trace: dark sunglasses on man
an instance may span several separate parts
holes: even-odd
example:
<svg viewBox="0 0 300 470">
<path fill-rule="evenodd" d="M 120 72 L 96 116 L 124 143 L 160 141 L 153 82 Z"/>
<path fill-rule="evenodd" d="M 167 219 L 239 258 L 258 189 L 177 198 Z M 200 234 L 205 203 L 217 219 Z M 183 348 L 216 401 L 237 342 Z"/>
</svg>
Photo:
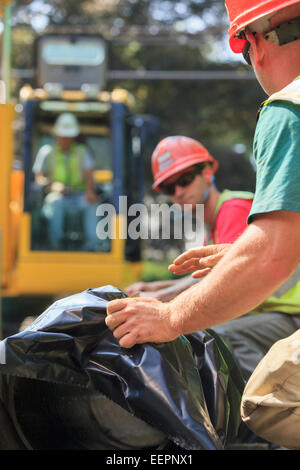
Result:
<svg viewBox="0 0 300 470">
<path fill-rule="evenodd" d="M 202 173 L 203 169 L 203 167 L 196 167 L 196 168 L 181 175 L 177 180 L 172 183 L 166 184 L 161 185 L 161 191 L 165 194 L 169 196 L 170 196 L 174 195 L 176 186 L 185 187 L 192 183 L 197 175 Z"/>
<path fill-rule="evenodd" d="M 276 27 L 272 30 L 264 34 L 264 39 L 269 40 L 281 46 L 293 41 L 300 39 L 300 17 L 281 24 Z M 250 43 L 247 41 L 242 53 L 245 60 L 251 66 L 251 61 L 249 52 L 250 48 Z M 246 39 L 245 31 L 242 32 L 242 38 Z"/>
</svg>

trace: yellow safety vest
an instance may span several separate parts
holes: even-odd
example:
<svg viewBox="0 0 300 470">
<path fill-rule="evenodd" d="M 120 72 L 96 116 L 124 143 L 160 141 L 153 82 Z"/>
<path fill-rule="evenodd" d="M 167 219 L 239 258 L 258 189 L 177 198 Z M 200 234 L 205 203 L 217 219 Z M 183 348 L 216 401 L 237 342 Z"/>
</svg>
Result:
<svg viewBox="0 0 300 470">
<path fill-rule="evenodd" d="M 300 105 L 300 76 L 299 76 L 284 88 L 278 92 L 277 92 L 272 95 L 265 101 L 263 105 L 265 106 L 272 102 L 277 101 L 287 101 L 297 105 Z"/>
<path fill-rule="evenodd" d="M 215 211 L 215 219 L 223 203 L 231 199 L 245 199 L 250 200 L 254 198 L 254 194 L 252 192 L 244 191 L 233 191 L 225 189 L 220 195 L 218 198 Z"/>
<path fill-rule="evenodd" d="M 72 144 L 69 155 L 65 155 L 58 146 L 54 146 L 49 157 L 50 161 L 50 176 L 52 181 L 63 183 L 68 188 L 82 192 L 86 189 L 86 185 L 82 167 L 85 149 L 84 145 L 78 144 Z"/>
</svg>

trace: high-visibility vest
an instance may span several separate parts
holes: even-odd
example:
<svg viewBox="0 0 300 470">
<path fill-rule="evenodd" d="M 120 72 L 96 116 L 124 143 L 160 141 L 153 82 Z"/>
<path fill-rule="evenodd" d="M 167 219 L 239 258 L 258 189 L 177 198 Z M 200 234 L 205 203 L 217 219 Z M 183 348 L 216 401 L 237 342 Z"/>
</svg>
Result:
<svg viewBox="0 0 300 470">
<path fill-rule="evenodd" d="M 291 314 L 295 314 L 300 313 L 300 264 L 297 270 L 267 299 L 251 313 L 268 312 L 279 312 Z M 231 199 L 253 199 L 254 195 L 253 193 L 244 191 L 234 191 L 226 190 L 222 192 L 217 201 L 215 216 L 216 214 L 216 217 L 223 203 Z"/>
<path fill-rule="evenodd" d="M 277 101 L 287 101 L 297 105 L 300 105 L 300 76 L 299 76 L 295 79 L 288 85 L 286 87 L 270 96 L 263 104 L 263 106 L 265 106 L 272 102 Z"/>
<path fill-rule="evenodd" d="M 223 203 L 229 200 L 234 199 L 240 199 L 253 200 L 254 196 L 255 195 L 251 192 L 245 191 L 233 191 L 225 189 L 220 195 L 218 198 L 216 205 L 215 214 L 215 219 Z"/>
<path fill-rule="evenodd" d="M 84 145 L 78 144 L 73 144 L 68 155 L 65 155 L 58 146 L 54 146 L 49 157 L 49 175 L 52 181 L 63 183 L 66 187 L 79 191 L 84 191 L 86 188 L 86 184 L 82 167 L 85 149 Z"/>
<path fill-rule="evenodd" d="M 299 264 L 297 270 L 290 276 L 288 280 L 284 283 L 264 302 L 256 309 L 259 311 L 277 311 L 291 314 L 300 313 L 300 266 Z M 286 101 L 291 103 L 294 105 L 300 105 L 300 76 L 299 76 L 284 88 L 270 96 L 263 104 L 260 110 L 260 114 L 263 108 L 273 102 L 278 101 Z"/>
</svg>

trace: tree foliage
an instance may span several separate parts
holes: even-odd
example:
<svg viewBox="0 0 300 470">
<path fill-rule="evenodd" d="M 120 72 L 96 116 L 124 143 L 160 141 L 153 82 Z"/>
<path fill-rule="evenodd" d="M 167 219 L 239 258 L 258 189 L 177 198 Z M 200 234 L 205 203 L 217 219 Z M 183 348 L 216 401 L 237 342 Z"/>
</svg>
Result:
<svg viewBox="0 0 300 470">
<path fill-rule="evenodd" d="M 33 49 L 32 44 L 34 35 L 41 34 L 46 26 L 53 29 L 65 26 L 78 30 L 102 34 L 110 43 L 109 69 L 142 70 L 204 70 L 249 72 L 249 67 L 238 60 L 228 49 L 227 40 L 228 21 L 223 0 L 48 0 L 36 0 L 30 3 L 26 0 L 18 0 L 14 2 L 13 19 L 15 44 L 14 49 L 14 68 L 27 68 L 33 66 Z M 153 114 L 161 119 L 161 136 L 179 134 L 184 134 L 201 140 L 211 151 L 230 150 L 237 144 L 245 144 L 248 157 L 251 152 L 253 133 L 255 128 L 257 108 L 265 96 L 256 80 L 221 80 L 156 80 L 109 81 L 107 85 L 109 89 L 120 86 L 129 90 L 136 97 L 136 111 Z"/>
</svg>

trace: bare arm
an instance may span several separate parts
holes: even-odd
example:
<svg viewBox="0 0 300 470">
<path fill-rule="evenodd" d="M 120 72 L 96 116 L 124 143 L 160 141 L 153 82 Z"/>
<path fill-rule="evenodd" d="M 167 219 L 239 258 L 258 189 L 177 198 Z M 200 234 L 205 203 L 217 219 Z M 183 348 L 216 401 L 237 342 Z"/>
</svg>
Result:
<svg viewBox="0 0 300 470">
<path fill-rule="evenodd" d="M 168 302 L 173 299 L 182 292 L 187 289 L 193 285 L 197 282 L 199 282 L 198 279 L 194 279 L 191 275 L 182 279 L 174 280 L 172 284 L 167 287 L 158 290 L 154 292 L 153 292 L 151 296 L 163 302 Z M 142 296 L 146 296 L 147 294 L 148 293 L 143 294 L 142 292 Z"/>
<path fill-rule="evenodd" d="M 193 288 L 174 299 L 172 307 L 176 310 L 176 328 L 185 333 L 213 326 L 243 315 L 261 303 L 285 281 L 297 267 L 300 260 L 300 214 L 286 211 L 281 211 L 263 215 L 250 225 L 240 238 L 232 247 L 214 269 L 202 282 L 197 291 Z M 185 307 L 189 296 L 189 307 Z M 192 310 L 198 313 L 193 315 Z"/>
<path fill-rule="evenodd" d="M 129 286 L 124 290 L 126 294 L 130 296 L 135 295 L 135 294 L 144 292 L 148 293 L 155 292 L 161 289 L 164 289 L 173 285 L 176 281 L 174 280 L 160 280 L 158 281 L 148 281 L 150 282 L 140 281 L 135 283 Z"/>
<path fill-rule="evenodd" d="M 191 275 L 182 279 L 170 280 L 162 281 L 144 282 L 140 282 L 128 287 L 125 291 L 126 295 L 132 296 L 138 293 L 142 297 L 151 297 L 159 300 L 163 302 L 167 302 L 173 299 L 177 295 L 186 289 L 195 284 L 198 280 L 193 278 Z"/>
<path fill-rule="evenodd" d="M 199 283 L 182 293 L 170 302 L 164 303 L 149 298 L 123 299 L 113 301 L 108 304 L 106 321 L 108 326 L 114 331 L 114 336 L 120 340 L 121 347 L 131 347 L 135 344 L 147 342 L 161 342 L 173 340 L 181 334 L 185 334 L 213 326 L 243 315 L 261 303 L 285 281 L 297 267 L 300 259 L 300 214 L 288 211 L 278 211 L 273 213 L 265 214 L 252 223 L 211 272 Z"/>
</svg>

